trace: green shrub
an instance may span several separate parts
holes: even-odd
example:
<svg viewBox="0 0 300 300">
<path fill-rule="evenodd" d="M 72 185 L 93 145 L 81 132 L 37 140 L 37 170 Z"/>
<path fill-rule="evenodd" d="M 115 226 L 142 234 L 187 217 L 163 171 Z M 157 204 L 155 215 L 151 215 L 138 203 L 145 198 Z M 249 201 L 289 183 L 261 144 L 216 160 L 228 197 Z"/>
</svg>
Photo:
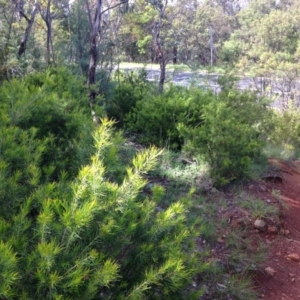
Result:
<svg viewBox="0 0 300 300">
<path fill-rule="evenodd" d="M 0 298 L 21 299 L 171 299 L 199 299 L 200 291 L 195 291 L 191 285 L 192 279 L 199 271 L 205 269 L 206 265 L 195 252 L 195 239 L 200 233 L 197 224 L 187 224 L 190 202 L 189 196 L 174 203 L 161 212 L 156 210 L 161 194 L 161 190 L 151 198 L 141 199 L 138 195 L 147 182 L 141 176 L 153 167 L 160 152 L 153 148 L 140 152 L 134 159 L 131 166 L 127 166 L 127 174 L 120 186 L 105 179 L 105 166 L 102 160 L 106 147 L 111 143 L 111 130 L 112 122 L 104 120 L 95 133 L 96 152 L 92 157 L 89 164 L 83 167 L 74 181 L 69 183 L 65 178 L 55 184 L 49 183 L 40 186 L 20 205 L 13 217 L 5 221 L 0 210 Z M 31 214 L 33 207 L 36 213 Z"/>
<path fill-rule="evenodd" d="M 50 69 L 43 73 L 38 73 L 30 75 L 21 80 L 12 80 L 3 84 L 0 89 L 0 95 L 1 101 L 0 106 L 2 126 L 13 125 L 27 131 L 31 128 L 36 128 L 35 139 L 43 140 L 47 139 L 47 146 L 40 160 L 40 166 L 44 175 L 49 174 L 48 179 L 57 180 L 63 171 L 67 171 L 70 176 L 75 176 L 81 163 L 88 159 L 92 146 L 92 124 L 88 102 L 87 94 L 84 88 L 82 80 L 75 77 L 64 69 Z"/>
<path fill-rule="evenodd" d="M 154 144 L 160 146 L 167 146 L 173 149 L 180 149 L 183 144 L 183 140 L 180 136 L 177 127 L 178 123 L 181 123 L 192 126 L 197 126 L 203 122 L 201 108 L 204 103 L 209 102 L 212 97 L 212 92 L 204 91 L 193 89 L 187 90 L 189 89 L 173 86 L 171 86 L 170 89 L 159 95 L 149 96 L 137 102 L 136 106 L 126 119 L 126 126 L 133 132 L 140 134 L 140 142 L 147 144 Z"/>
<path fill-rule="evenodd" d="M 41 180 L 41 170 L 39 169 L 42 154 L 46 151 L 47 144 L 47 140 L 40 140 L 36 139 L 36 129 L 32 128 L 26 131 L 14 126 L 0 126 L 0 209 L 2 218 L 10 219 L 14 213 L 30 194 L 39 184 Z"/>
<path fill-rule="evenodd" d="M 270 129 L 269 127 L 268 134 L 269 142 L 276 146 L 281 146 L 290 151 L 295 152 L 299 151 L 300 147 L 300 108 L 292 101 L 290 101 L 287 108 L 282 111 L 274 110 L 272 117 L 269 121 Z"/>
<path fill-rule="evenodd" d="M 234 89 L 230 82 L 224 81 L 222 92 L 211 99 L 211 101 L 203 106 L 202 116 L 204 121 L 200 126 L 189 126 L 183 123 L 179 124 L 178 129 L 186 141 L 185 150 L 189 151 L 193 153 L 203 155 L 210 165 L 210 174 L 216 185 L 223 185 L 233 180 L 240 179 L 248 176 L 251 164 L 254 159 L 260 156 L 263 144 L 262 133 L 262 128 L 268 113 L 265 100 L 249 92 L 240 92 Z"/>
<path fill-rule="evenodd" d="M 124 119 L 129 112 L 134 108 L 138 100 L 144 99 L 147 94 L 150 87 L 146 82 L 145 73 L 133 73 L 135 72 L 126 73 L 121 71 L 117 71 L 113 78 L 115 87 L 113 93 L 110 98 L 106 100 L 105 105 L 105 109 L 108 117 L 116 120 L 119 127 L 123 127 L 124 123 Z"/>
</svg>

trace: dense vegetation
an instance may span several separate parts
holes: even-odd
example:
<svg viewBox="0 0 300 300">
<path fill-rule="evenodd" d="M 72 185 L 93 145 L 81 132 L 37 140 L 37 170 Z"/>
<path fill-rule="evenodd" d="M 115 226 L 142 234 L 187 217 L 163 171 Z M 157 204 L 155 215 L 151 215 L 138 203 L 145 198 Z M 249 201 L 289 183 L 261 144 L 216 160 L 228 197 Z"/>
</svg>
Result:
<svg viewBox="0 0 300 300">
<path fill-rule="evenodd" d="M 226 224 L 216 216 L 220 208 L 227 208 L 221 196 L 202 195 L 214 186 L 221 190 L 247 181 L 264 169 L 267 154 L 297 157 L 300 143 L 299 113 L 297 87 L 299 55 L 299 3 L 295 0 L 196 1 L 192 3 L 181 0 L 170 3 L 166 1 L 94 1 L 90 0 L 64 1 L 0 1 L 0 299 L 202 299 L 256 299 L 248 275 L 258 270 L 262 258 L 240 232 L 226 233 L 227 265 L 213 260 L 209 247 L 216 242 L 216 232 L 221 233 Z M 239 91 L 235 84 L 235 78 L 227 73 L 219 77 L 220 93 L 194 86 L 188 88 L 165 84 L 165 70 L 170 60 L 193 68 L 215 66 L 253 76 L 254 84 L 260 76 L 259 91 Z M 253 218 L 277 218 L 277 212 L 259 200 L 237 192 L 231 202 L 249 211 Z M 122 61 L 158 63 L 161 71 L 158 83 L 149 82 L 145 71 L 133 72 L 112 71 Z M 283 111 L 272 108 L 272 99 L 265 97 L 273 88 L 285 99 Z M 200 185 L 207 181 L 211 186 L 207 189 Z"/>
<path fill-rule="evenodd" d="M 170 198 L 170 192 L 160 185 L 148 187 L 144 174 L 155 171 L 152 176 L 166 176 L 155 167 L 163 153 L 152 146 L 133 155 L 118 131 L 113 129 L 114 122 L 103 118 L 99 127 L 92 122 L 88 100 L 88 93 L 81 80 L 64 69 L 52 68 L 43 73 L 37 73 L 3 83 L 0 90 L 1 97 L 0 202 L 1 212 L 0 219 L 1 245 L 0 257 L 1 273 L 0 296 L 5 299 L 80 299 L 142 299 L 199 299 L 211 272 L 218 272 L 215 265 L 207 263 L 205 248 L 199 249 L 196 242 L 200 236 L 213 240 L 213 234 L 207 211 L 196 215 L 191 212 L 201 199 L 190 190 L 195 185 L 189 182 L 176 183 L 175 188 L 185 189 Z M 263 147 L 267 143 L 279 144 L 278 136 L 285 134 L 286 120 L 297 120 L 295 111 L 287 111 L 282 116 L 266 108 L 267 101 L 249 92 L 245 93 L 237 92 L 229 80 L 224 80 L 222 92 L 218 95 L 194 88 L 171 87 L 161 94 L 154 94 L 152 85 L 146 82 L 141 75 L 133 73 L 129 75 L 122 74 L 117 82 L 112 82 L 111 105 L 105 104 L 100 112 L 116 119 L 121 127 L 138 141 L 146 145 L 166 145 L 175 151 L 181 151 L 188 157 L 193 155 L 207 162 L 210 176 L 217 187 L 229 182 L 249 178 L 252 165 L 263 156 Z M 240 282 L 240 290 L 230 291 L 237 283 L 233 277 L 224 283 L 229 287 L 223 294 L 241 295 L 237 299 L 252 295 L 247 278 Z M 298 146 L 296 124 L 289 140 L 284 140 L 285 145 Z M 138 98 L 131 102 L 123 102 L 129 89 Z M 263 205 L 259 204 L 260 210 L 270 213 Z"/>
<path fill-rule="evenodd" d="M 197 1 L 189 2 L 185 0 L 169 1 L 146 0 L 124 1 L 111 0 L 101 1 L 92 0 L 60 1 L 51 0 L 35 1 L 30 0 L 14 1 L 1 0 L 0 5 L 1 26 L 0 49 L 0 80 L 23 75 L 34 70 L 40 70 L 47 66 L 65 64 L 71 66 L 78 73 L 88 76 L 89 82 L 97 91 L 100 87 L 102 95 L 107 84 L 107 79 L 112 68 L 122 61 L 149 63 L 159 63 L 162 73 L 159 82 L 163 86 L 165 79 L 165 68 L 168 63 L 185 64 L 193 68 L 205 66 L 233 67 L 240 75 L 249 74 L 255 77 L 264 77 L 264 82 L 261 88 L 267 92 L 272 89 L 285 96 L 297 98 L 296 80 L 299 74 L 299 12 L 300 6 L 298 0 L 247 0 Z M 101 72 L 95 73 L 97 63 Z M 102 83 L 98 83 L 101 77 Z"/>
<path fill-rule="evenodd" d="M 140 299 L 145 295 L 150 298 L 181 299 L 185 297 L 192 297 L 193 291 L 185 288 L 194 276 L 205 267 L 198 254 L 194 252 L 195 239 L 201 232 L 200 221 L 190 223 L 186 218 L 190 201 L 188 195 L 172 204 L 164 211 L 155 211 L 163 191 L 154 189 L 153 197 L 140 197 L 140 191 L 148 182 L 141 176 L 153 168 L 161 151 L 152 148 L 139 153 L 123 173 L 120 185 L 108 178 L 116 159 L 113 148 L 118 142 L 118 136 L 112 133 L 113 122 L 103 119 L 101 127 L 94 129 L 81 101 L 87 101 L 79 81 L 62 69 L 27 76 L 22 80 L 13 80 L 4 84 L 1 89 L 1 223 L 1 252 L 0 256 L 1 274 L 0 294 L 2 298 L 30 299 L 74 299 L 83 298 Z M 14 85 L 15 91 L 13 95 L 8 92 Z"/>
</svg>

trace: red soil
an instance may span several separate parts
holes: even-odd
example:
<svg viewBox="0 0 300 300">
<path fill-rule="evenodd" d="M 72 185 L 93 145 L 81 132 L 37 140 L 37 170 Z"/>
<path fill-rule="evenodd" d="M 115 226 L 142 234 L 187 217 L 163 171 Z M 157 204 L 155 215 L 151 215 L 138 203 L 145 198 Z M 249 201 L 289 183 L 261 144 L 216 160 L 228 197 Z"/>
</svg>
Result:
<svg viewBox="0 0 300 300">
<path fill-rule="evenodd" d="M 283 225 L 279 234 L 264 234 L 263 237 L 266 243 L 270 245 L 268 258 L 265 263 L 265 267 L 271 267 L 276 273 L 272 275 L 265 272 L 261 272 L 257 275 L 256 280 L 259 290 L 260 298 L 268 300 L 293 300 L 300 299 L 300 208 L 300 162 L 282 162 L 274 159 L 270 159 L 270 163 L 279 168 L 276 172 L 277 176 L 270 176 L 266 182 L 266 191 L 260 191 L 259 196 L 265 199 L 274 199 L 274 195 L 270 192 L 275 189 L 280 191 L 280 197 L 283 204 Z M 277 179 L 277 182 L 273 182 L 269 179 Z"/>
</svg>

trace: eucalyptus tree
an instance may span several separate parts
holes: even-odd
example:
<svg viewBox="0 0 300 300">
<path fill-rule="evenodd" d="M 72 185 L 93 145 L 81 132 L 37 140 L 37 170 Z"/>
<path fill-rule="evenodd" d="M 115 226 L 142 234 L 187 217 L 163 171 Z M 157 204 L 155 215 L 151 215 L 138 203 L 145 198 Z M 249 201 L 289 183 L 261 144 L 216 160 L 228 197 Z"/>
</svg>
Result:
<svg viewBox="0 0 300 300">
<path fill-rule="evenodd" d="M 124 25 L 121 31 L 121 36 L 129 41 L 127 43 L 123 41 L 124 51 L 126 53 L 133 59 L 139 56 L 141 58 L 146 60 L 146 62 L 157 62 L 160 66 L 160 74 L 158 90 L 162 91 L 166 76 L 166 66 L 170 61 L 174 59 L 174 49 L 176 46 L 176 41 L 172 24 L 172 3 L 167 0 L 137 0 L 133 4 L 124 20 Z"/>
<path fill-rule="evenodd" d="M 170 19 L 173 20 L 171 28 L 174 34 L 174 40 L 176 43 L 177 57 L 179 61 L 193 68 L 197 68 L 202 65 L 207 65 L 211 63 L 215 63 L 218 59 L 220 49 L 223 44 L 229 37 L 235 26 L 236 15 L 228 15 L 217 1 L 199 1 L 187 2 L 184 0 L 179 0 L 171 6 Z"/>
<path fill-rule="evenodd" d="M 267 75 L 287 63 L 298 63 L 297 50 L 300 36 L 299 31 L 300 18 L 299 17 L 300 7 L 297 2 L 289 1 L 290 5 L 287 5 L 286 1 L 282 1 L 278 2 L 270 0 L 253 0 L 246 9 L 239 14 L 239 20 L 240 28 L 234 31 L 229 40 L 224 44 L 223 51 L 223 58 L 236 64 L 241 69 L 252 72 L 254 74 L 263 74 Z"/>
<path fill-rule="evenodd" d="M 45 60 L 48 66 L 55 63 L 55 59 L 53 41 L 53 21 L 58 20 L 64 18 L 65 10 L 68 5 L 68 1 L 46 0 L 41 0 L 29 1 L 25 2 L 24 0 L 19 2 L 15 0 L 13 1 L 16 9 L 21 19 L 22 17 L 26 20 L 27 24 L 20 42 L 18 53 L 19 56 L 23 55 L 25 52 L 28 40 L 33 26 L 35 22 L 38 22 L 38 27 L 41 26 L 41 28 L 37 28 L 36 31 L 39 32 L 43 29 L 45 29 L 46 35 L 46 43 Z M 40 20 L 36 21 L 36 17 L 40 17 Z M 25 13 L 30 9 L 30 14 Z M 46 26 L 43 28 L 42 22 Z"/>
<path fill-rule="evenodd" d="M 90 53 L 88 73 L 88 81 L 90 88 L 90 103 L 93 104 L 95 103 L 97 94 L 94 88 L 96 81 L 96 70 L 98 62 L 99 55 L 98 54 L 98 47 L 102 40 L 105 26 L 106 19 L 108 15 L 109 11 L 115 8 L 128 2 L 128 0 L 121 0 L 121 2 L 116 2 L 113 0 L 105 2 L 101 0 L 94 1 L 86 0 L 85 1 L 89 21 L 90 29 L 90 48 L 89 53 Z"/>
<path fill-rule="evenodd" d="M 30 17 L 28 17 L 23 13 L 24 8 L 23 1 L 18 2 L 2 0 L 0 3 L 0 33 L 1 31 L 0 40 L 0 79 L 8 79 L 13 76 L 18 76 L 22 74 L 21 65 L 18 59 L 18 55 L 16 50 L 18 47 L 18 40 L 23 32 L 28 32 L 27 27 L 25 31 L 25 29 L 23 20 L 27 17 L 27 22 L 30 21 Z M 23 41 L 24 35 L 21 41 Z M 30 32 L 31 27 L 29 27 Z"/>
<path fill-rule="evenodd" d="M 38 1 L 36 1 L 32 4 L 32 8 L 30 14 L 30 16 L 25 14 L 24 7 L 24 1 L 19 2 L 15 1 L 12 1 L 15 3 L 15 7 L 19 16 L 18 21 L 23 17 L 26 20 L 27 24 L 25 31 L 21 39 L 19 47 L 18 54 L 20 56 L 25 53 L 26 48 L 28 39 L 33 25 L 35 20 L 36 15 L 39 9 L 40 9 L 40 5 Z"/>
</svg>

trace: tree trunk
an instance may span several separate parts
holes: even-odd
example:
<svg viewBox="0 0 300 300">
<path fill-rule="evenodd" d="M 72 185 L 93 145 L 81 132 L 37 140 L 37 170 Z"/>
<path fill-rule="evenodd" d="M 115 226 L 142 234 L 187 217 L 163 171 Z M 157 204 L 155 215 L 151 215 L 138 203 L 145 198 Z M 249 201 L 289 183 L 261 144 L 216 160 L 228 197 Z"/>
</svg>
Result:
<svg viewBox="0 0 300 300">
<path fill-rule="evenodd" d="M 96 8 L 94 16 L 94 20 L 92 20 L 91 11 L 89 3 L 89 0 L 85 0 L 87 8 L 90 26 L 90 57 L 88 75 L 88 81 L 90 88 L 90 104 L 93 105 L 96 100 L 97 92 L 95 91 L 96 75 L 96 69 L 98 61 L 98 52 L 97 45 L 101 39 L 102 35 L 101 26 L 101 22 L 102 14 L 120 5 L 125 4 L 129 1 L 128 0 L 124 0 L 102 11 L 102 7 L 103 3 L 102 0 L 97 0 L 96 4 Z"/>
<path fill-rule="evenodd" d="M 177 64 L 177 48 L 175 45 L 173 48 L 173 64 Z"/>
<path fill-rule="evenodd" d="M 96 70 L 98 57 L 97 44 L 97 38 L 99 33 L 101 38 L 101 30 L 100 26 L 101 18 L 102 0 L 97 0 L 97 4 L 94 19 L 94 21 L 92 22 L 90 9 L 88 0 L 86 0 L 88 11 L 90 23 L 90 58 L 88 74 L 88 82 L 90 86 L 90 104 L 94 104 L 96 100 L 96 96 L 97 94 L 93 86 L 94 85 L 96 81 L 95 76 L 96 78 Z"/>
<path fill-rule="evenodd" d="M 93 104 L 95 103 L 96 97 L 96 92 L 92 86 L 93 85 L 95 84 L 96 80 L 95 81 L 96 73 L 96 69 L 98 56 L 96 42 L 96 36 L 92 36 L 90 42 L 90 60 L 89 64 L 88 77 L 90 88 L 91 88 L 90 93 L 90 103 Z"/>
<path fill-rule="evenodd" d="M 47 29 L 47 40 L 46 44 L 47 52 L 47 61 L 48 65 L 51 65 L 51 48 L 52 40 L 51 42 L 52 36 L 52 31 L 50 11 L 51 0 L 48 0 L 46 13 L 44 21 L 45 21 Z"/>
<path fill-rule="evenodd" d="M 27 41 L 29 37 L 32 26 L 33 26 L 36 14 L 39 8 L 39 4 L 38 1 L 35 1 L 35 3 L 31 12 L 31 16 L 29 20 L 26 16 L 26 19 L 28 23 L 23 36 L 21 40 L 18 52 L 19 57 L 20 56 L 25 53 Z M 25 18 L 25 15 L 24 16 Z"/>
<path fill-rule="evenodd" d="M 164 58 L 164 57 L 163 55 L 160 59 L 160 74 L 159 85 L 158 92 L 161 93 L 163 92 L 163 88 L 165 80 L 166 74 L 166 62 Z"/>
<path fill-rule="evenodd" d="M 155 23 L 154 34 L 154 47 L 156 54 L 156 59 L 157 57 L 160 65 L 160 76 L 158 90 L 159 93 L 162 93 L 165 80 L 166 68 L 167 61 L 165 56 L 165 52 L 163 46 L 163 42 L 160 36 L 160 33 L 162 29 L 162 24 L 165 13 L 165 10 L 169 0 L 165 0 L 165 1 L 164 5 L 158 7 L 159 11 L 159 18 L 157 22 Z"/>
</svg>

